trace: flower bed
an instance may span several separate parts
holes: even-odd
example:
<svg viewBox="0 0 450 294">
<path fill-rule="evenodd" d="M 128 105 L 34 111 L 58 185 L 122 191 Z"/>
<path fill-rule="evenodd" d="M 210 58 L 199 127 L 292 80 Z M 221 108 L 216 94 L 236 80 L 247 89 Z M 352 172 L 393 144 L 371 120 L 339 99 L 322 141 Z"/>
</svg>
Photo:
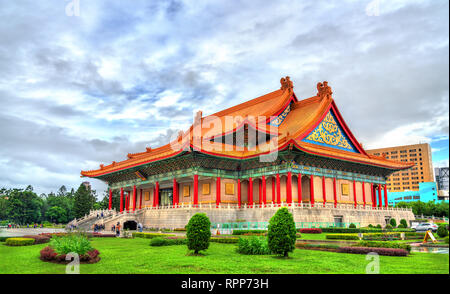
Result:
<svg viewBox="0 0 450 294">
<path fill-rule="evenodd" d="M 41 244 L 48 243 L 50 241 L 50 237 L 49 236 L 41 235 L 26 235 L 22 237 L 25 238 L 30 238 L 35 240 L 34 244 Z"/>
<path fill-rule="evenodd" d="M 35 243 L 35 239 L 31 238 L 27 238 L 20 237 L 16 238 L 10 238 L 6 239 L 5 244 L 5 245 L 10 246 L 25 246 L 32 245 Z"/>
<path fill-rule="evenodd" d="M 337 249 L 337 252 L 343 253 L 360 254 L 366 254 L 374 252 L 380 255 L 391 256 L 406 256 L 408 255 L 408 251 L 404 249 L 388 248 L 384 248 L 364 247 L 341 247 Z"/>
<path fill-rule="evenodd" d="M 326 239 L 346 240 L 359 240 L 359 238 L 357 234 L 327 234 L 326 237 Z"/>
<path fill-rule="evenodd" d="M 411 245 L 407 244 L 394 242 L 384 241 L 361 241 L 354 247 L 368 247 L 387 248 L 394 248 L 407 250 L 409 253 L 411 250 Z"/>
<path fill-rule="evenodd" d="M 327 251 L 336 252 L 339 247 L 338 245 L 332 244 L 318 244 L 300 243 L 296 243 L 295 246 L 299 249 L 307 249 L 314 250 Z"/>
<path fill-rule="evenodd" d="M 67 254 L 58 254 L 52 247 L 48 246 L 47 246 L 40 251 L 40 259 L 43 261 L 50 262 L 67 264 L 67 263 L 71 262 L 71 259 L 67 260 L 66 259 Z M 80 263 L 88 263 L 90 264 L 98 262 L 100 259 L 99 255 L 99 251 L 95 249 L 91 249 L 84 254 L 79 255 L 79 259 Z"/>
<path fill-rule="evenodd" d="M 300 234 L 301 233 L 314 234 L 320 234 L 322 233 L 322 229 L 318 228 L 301 228 L 303 229 L 299 229 Z"/>
<path fill-rule="evenodd" d="M 265 238 L 252 237 L 253 238 L 239 238 L 238 241 L 238 245 L 237 252 L 241 254 L 250 255 L 266 255 L 271 254 L 267 241 Z"/>
<path fill-rule="evenodd" d="M 4 242 L 7 240 L 5 239 L 12 238 L 19 238 L 22 236 L 0 236 L 0 242 Z"/>
<path fill-rule="evenodd" d="M 65 264 L 70 262 L 70 260 L 66 260 L 66 255 L 76 253 L 79 257 L 79 261 L 82 263 L 95 263 L 100 260 L 99 251 L 92 247 L 88 238 L 85 234 L 69 234 L 65 236 L 54 236 L 50 242 L 50 245 L 46 247 L 40 251 L 40 259 L 44 261 L 59 263 L 63 263 Z"/>
</svg>

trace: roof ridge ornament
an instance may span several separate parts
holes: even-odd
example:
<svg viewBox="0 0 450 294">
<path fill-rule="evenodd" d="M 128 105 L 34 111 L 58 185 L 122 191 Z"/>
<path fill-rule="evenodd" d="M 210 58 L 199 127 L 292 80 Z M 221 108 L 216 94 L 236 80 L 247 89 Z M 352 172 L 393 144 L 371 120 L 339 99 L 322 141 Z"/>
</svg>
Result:
<svg viewBox="0 0 450 294">
<path fill-rule="evenodd" d="M 284 79 L 283 76 L 280 80 L 281 86 L 280 90 L 288 90 L 290 92 L 294 91 L 293 90 L 293 82 L 291 81 L 289 76 L 286 76 Z"/>
<path fill-rule="evenodd" d="M 318 91 L 317 96 L 321 98 L 332 98 L 332 93 L 333 93 L 330 86 L 328 86 L 328 82 L 326 81 L 317 83 L 317 89 Z"/>
</svg>

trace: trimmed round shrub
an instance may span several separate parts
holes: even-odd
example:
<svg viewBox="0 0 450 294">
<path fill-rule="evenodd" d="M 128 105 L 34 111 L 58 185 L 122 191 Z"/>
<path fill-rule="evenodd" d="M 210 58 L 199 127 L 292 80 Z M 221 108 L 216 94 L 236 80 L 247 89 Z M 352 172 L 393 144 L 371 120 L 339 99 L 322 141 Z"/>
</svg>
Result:
<svg viewBox="0 0 450 294">
<path fill-rule="evenodd" d="M 356 225 L 352 223 L 349 225 L 349 228 L 356 228 Z"/>
<path fill-rule="evenodd" d="M 377 228 L 381 228 L 383 227 L 379 224 L 375 227 Z"/>
<path fill-rule="evenodd" d="M 370 225 L 369 223 L 368 228 L 373 228 L 374 227 L 371 223 Z"/>
<path fill-rule="evenodd" d="M 405 219 L 401 219 L 400 221 L 400 225 L 401 223 L 404 227 L 405 228 L 409 227 L 408 226 L 408 224 L 406 220 Z"/>
<path fill-rule="evenodd" d="M 5 245 L 10 246 L 24 246 L 33 245 L 35 242 L 36 241 L 32 238 L 24 238 L 18 237 L 20 238 L 10 238 L 6 239 L 5 244 Z"/>
<path fill-rule="evenodd" d="M 385 227 L 386 230 L 390 230 L 393 229 L 392 225 L 391 224 L 387 224 Z"/>
<path fill-rule="evenodd" d="M 395 219 L 393 218 L 391 218 L 389 224 L 390 222 L 390 225 L 394 228 L 395 228 L 397 224 Z"/>
<path fill-rule="evenodd" d="M 289 252 L 292 252 L 295 248 L 296 236 L 296 232 L 295 223 L 292 215 L 287 208 L 283 207 L 276 212 L 274 216 L 270 219 L 268 229 L 268 244 L 269 250 L 275 254 L 282 255 L 287 257 Z"/>
<path fill-rule="evenodd" d="M 189 250 L 194 250 L 194 254 L 198 254 L 199 251 L 208 249 L 211 235 L 210 227 L 211 225 L 209 218 L 207 217 L 205 213 L 195 213 L 189 221 L 187 225 L 187 234 L 186 232 L 187 240 L 187 245 Z"/>
<path fill-rule="evenodd" d="M 449 233 L 445 225 L 439 225 L 437 231 L 438 236 L 442 238 L 448 236 L 449 234 Z"/>
</svg>

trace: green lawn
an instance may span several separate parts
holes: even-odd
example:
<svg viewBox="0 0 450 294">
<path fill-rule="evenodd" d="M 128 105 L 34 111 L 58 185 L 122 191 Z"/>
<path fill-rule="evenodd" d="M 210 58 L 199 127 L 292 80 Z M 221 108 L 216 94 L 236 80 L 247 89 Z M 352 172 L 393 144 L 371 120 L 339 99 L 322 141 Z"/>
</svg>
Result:
<svg viewBox="0 0 450 294">
<path fill-rule="evenodd" d="M 81 264 L 80 273 L 119 273 L 123 274 L 142 273 L 181 273 L 185 274 L 192 273 L 288 273 L 292 274 L 339 273 L 358 273 L 363 274 L 368 263 L 365 255 L 348 254 L 298 249 L 290 254 L 291 258 L 287 259 L 278 258 L 274 256 L 256 256 L 240 255 L 235 252 L 236 244 L 226 244 L 212 243 L 204 256 L 186 256 L 187 250 L 185 245 L 158 247 L 149 247 L 149 239 L 138 238 L 132 239 L 102 238 L 92 238 L 92 245 L 100 251 L 102 260 L 96 264 Z M 65 265 L 61 265 L 43 262 L 38 258 L 39 251 L 48 244 L 19 247 L 9 247 L 0 242 L 0 273 L 65 273 Z M 407 257 L 396 257 L 380 256 L 380 273 L 388 273 L 449 274 L 449 254 L 414 253 Z"/>
</svg>

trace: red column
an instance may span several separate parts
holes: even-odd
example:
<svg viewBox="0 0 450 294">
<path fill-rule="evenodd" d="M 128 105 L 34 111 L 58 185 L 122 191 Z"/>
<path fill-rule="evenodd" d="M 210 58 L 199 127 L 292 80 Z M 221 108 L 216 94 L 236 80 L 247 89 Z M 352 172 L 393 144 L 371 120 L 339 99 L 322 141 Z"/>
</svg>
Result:
<svg viewBox="0 0 450 294">
<path fill-rule="evenodd" d="M 386 183 L 384 186 L 384 195 L 385 207 L 388 207 L 388 201 L 387 192 Z"/>
<path fill-rule="evenodd" d="M 155 187 L 153 189 L 153 207 L 156 207 L 156 184 Z"/>
<path fill-rule="evenodd" d="M 265 208 L 266 204 L 266 179 L 264 175 L 262 177 L 262 183 L 263 197 L 262 195 L 263 205 Z"/>
<path fill-rule="evenodd" d="M 120 212 L 123 212 L 123 203 L 124 193 L 123 188 L 120 188 Z"/>
<path fill-rule="evenodd" d="M 177 191 L 178 187 L 177 182 L 175 178 L 173 178 L 173 206 L 174 208 L 177 204 L 178 206 L 178 196 Z"/>
<path fill-rule="evenodd" d="M 334 204 L 335 209 L 337 206 L 337 189 L 336 178 L 333 178 L 333 190 Z"/>
<path fill-rule="evenodd" d="M 301 203 L 302 201 L 302 176 L 300 172 L 298 175 L 298 203 Z"/>
<path fill-rule="evenodd" d="M 133 186 L 133 211 L 135 211 L 136 207 L 137 195 L 137 191 L 136 186 Z"/>
<path fill-rule="evenodd" d="M 379 201 L 378 206 L 381 207 L 382 207 L 382 203 L 381 188 L 381 184 L 379 184 L 378 187 L 378 203 Z"/>
<path fill-rule="evenodd" d="M 258 190 L 259 194 L 259 205 L 263 204 L 262 203 L 262 180 L 260 179 L 258 180 L 259 186 L 259 192 Z"/>
<path fill-rule="evenodd" d="M 276 184 L 275 186 L 276 182 L 275 180 L 272 176 L 272 203 L 275 204 L 276 202 Z"/>
<path fill-rule="evenodd" d="M 310 177 L 310 202 L 313 207 L 314 205 L 314 179 L 312 174 Z"/>
<path fill-rule="evenodd" d="M 277 188 L 276 186 L 277 192 L 277 201 L 279 207 L 281 203 L 281 194 L 280 177 L 278 173 L 276 175 L 276 184 Z"/>
<path fill-rule="evenodd" d="M 197 207 L 198 205 L 198 175 L 194 175 L 194 183 L 193 187 L 194 191 L 193 196 L 194 207 Z"/>
<path fill-rule="evenodd" d="M 129 212 L 128 211 L 128 190 L 125 195 L 125 211 Z"/>
<path fill-rule="evenodd" d="M 109 192 L 109 210 L 111 210 L 112 206 L 112 189 L 110 189 Z"/>
<path fill-rule="evenodd" d="M 365 183 L 363 180 L 362 184 L 363 200 L 363 206 L 365 209 L 366 204 L 365 191 Z"/>
<path fill-rule="evenodd" d="M 142 209 L 142 202 L 143 194 L 142 196 L 143 192 L 143 189 L 140 189 L 140 200 L 139 209 Z"/>
<path fill-rule="evenodd" d="M 356 183 L 354 179 L 353 182 L 353 188 L 354 204 L 355 209 L 357 207 L 357 203 L 356 188 Z"/>
<path fill-rule="evenodd" d="M 372 207 L 376 207 L 376 199 L 374 191 L 373 183 L 371 183 L 371 195 L 372 203 Z"/>
<path fill-rule="evenodd" d="M 221 178 L 219 177 L 217 177 L 216 182 L 216 207 L 219 207 L 219 205 L 221 201 Z"/>
<path fill-rule="evenodd" d="M 326 202 L 326 189 L 325 176 L 323 176 L 322 179 L 322 183 L 323 199 L 323 206 L 325 206 Z"/>
<path fill-rule="evenodd" d="M 288 172 L 287 177 L 286 194 L 286 200 L 289 206 L 291 206 L 292 202 L 292 173 L 290 172 Z"/>
<path fill-rule="evenodd" d="M 248 197 L 248 202 L 250 207 L 253 207 L 253 184 L 251 176 L 249 179 L 248 194 L 249 194 Z"/>
<path fill-rule="evenodd" d="M 155 184 L 155 193 L 156 207 L 159 207 L 159 184 L 158 180 Z"/>
<path fill-rule="evenodd" d="M 239 178 L 238 181 L 237 187 L 238 191 L 238 207 L 241 208 L 241 183 Z"/>
</svg>

